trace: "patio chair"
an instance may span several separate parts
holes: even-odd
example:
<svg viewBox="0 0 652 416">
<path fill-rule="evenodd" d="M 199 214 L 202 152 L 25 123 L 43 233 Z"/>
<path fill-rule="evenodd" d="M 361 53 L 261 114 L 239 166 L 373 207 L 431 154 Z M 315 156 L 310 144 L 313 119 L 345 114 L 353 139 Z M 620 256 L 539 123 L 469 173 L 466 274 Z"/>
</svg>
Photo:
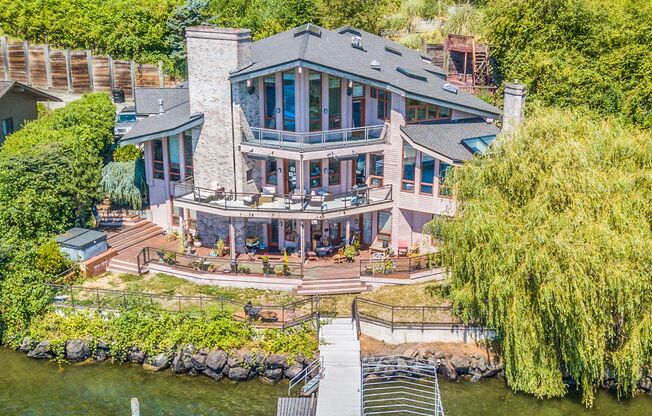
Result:
<svg viewBox="0 0 652 416">
<path fill-rule="evenodd" d="M 408 255 L 408 242 L 405 240 L 398 240 L 398 257 L 404 256 L 407 257 Z"/>
<path fill-rule="evenodd" d="M 257 206 L 259 201 L 260 195 L 261 194 L 253 194 L 255 195 L 251 195 L 243 197 L 243 203 L 248 206 Z"/>
<path fill-rule="evenodd" d="M 258 317 L 262 309 L 262 307 L 256 307 L 252 305 L 248 304 L 244 304 L 244 311 L 247 318 L 251 320 L 257 320 Z"/>
<path fill-rule="evenodd" d="M 313 207 L 317 207 L 321 208 L 325 201 L 325 196 L 321 195 L 311 195 L 309 199 L 309 206 Z"/>
</svg>

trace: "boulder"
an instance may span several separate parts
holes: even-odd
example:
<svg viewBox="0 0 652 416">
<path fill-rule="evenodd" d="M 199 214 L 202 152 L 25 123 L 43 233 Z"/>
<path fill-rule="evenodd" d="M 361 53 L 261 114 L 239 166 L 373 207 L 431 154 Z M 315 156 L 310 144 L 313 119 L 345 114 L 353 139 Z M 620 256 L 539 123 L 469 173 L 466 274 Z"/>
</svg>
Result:
<svg viewBox="0 0 652 416">
<path fill-rule="evenodd" d="M 288 364 L 287 357 L 283 355 L 279 354 L 274 354 L 267 357 L 265 361 L 266 367 L 270 369 L 284 369 L 288 368 Z"/>
<path fill-rule="evenodd" d="M 194 368 L 199 371 L 203 371 L 206 367 L 206 363 L 207 355 L 201 354 L 193 354 L 191 357 L 191 361 Z"/>
<path fill-rule="evenodd" d="M 450 362 L 456 370 L 458 374 L 462 375 L 468 373 L 470 365 L 470 361 L 467 356 L 462 356 L 454 355 L 450 360 Z"/>
<path fill-rule="evenodd" d="M 44 340 L 37 344 L 35 348 L 30 351 L 27 355 L 28 357 L 36 359 L 50 359 L 55 357 L 50 348 L 50 343 L 48 340 Z"/>
<path fill-rule="evenodd" d="M 178 353 L 173 359 L 170 367 L 173 372 L 180 374 L 189 372 L 193 367 L 191 358 L 188 354 Z"/>
<path fill-rule="evenodd" d="M 65 347 L 65 356 L 68 361 L 75 362 L 79 362 L 83 361 L 87 359 L 91 356 L 91 352 L 90 348 L 88 344 L 81 340 L 71 340 L 66 342 Z"/>
<path fill-rule="evenodd" d="M 161 353 L 152 357 L 148 357 L 143 365 L 143 368 L 150 371 L 159 371 L 168 368 L 170 365 L 170 358 L 168 354 L 164 353 Z"/>
<path fill-rule="evenodd" d="M 310 362 L 310 360 L 302 353 L 300 352 L 295 355 L 295 362 L 302 364 L 304 366 L 308 365 Z"/>
<path fill-rule="evenodd" d="M 473 382 L 479 382 L 482 378 L 481 374 L 479 373 L 475 373 L 471 376 L 470 381 Z"/>
<path fill-rule="evenodd" d="M 298 375 L 303 369 L 303 365 L 299 362 L 295 362 L 286 369 L 285 369 L 283 373 L 286 378 L 291 379 L 292 379 Z"/>
<path fill-rule="evenodd" d="M 110 346 L 109 345 L 105 340 L 101 339 L 98 341 L 97 348 L 100 349 L 110 350 Z"/>
<path fill-rule="evenodd" d="M 207 376 L 217 381 L 218 381 L 223 378 L 223 374 L 221 372 L 217 372 L 212 370 L 208 368 L 206 368 L 202 373 Z"/>
<path fill-rule="evenodd" d="M 105 361 L 109 357 L 108 352 L 107 350 L 98 348 L 94 351 L 93 355 L 93 359 L 99 362 Z"/>
<path fill-rule="evenodd" d="M 144 362 L 145 358 L 145 353 L 137 348 L 134 347 L 130 347 L 127 353 L 127 359 L 129 362 L 141 364 Z"/>
<path fill-rule="evenodd" d="M 227 365 L 225 365 L 222 370 L 222 375 L 226 377 L 228 377 L 229 371 L 230 371 L 230 367 Z"/>
<path fill-rule="evenodd" d="M 442 359 L 446 357 L 446 354 L 440 351 L 434 353 L 433 356 L 436 359 Z"/>
<path fill-rule="evenodd" d="M 205 367 L 215 372 L 220 373 L 227 363 L 228 362 L 228 358 L 227 354 L 223 351 L 215 350 L 217 351 L 210 351 L 206 357 L 205 362 Z"/>
<path fill-rule="evenodd" d="M 284 373 L 282 368 L 277 368 L 273 369 L 268 369 L 264 371 L 263 376 L 265 378 L 271 381 L 277 381 L 283 378 Z"/>
<path fill-rule="evenodd" d="M 22 352 L 27 353 L 35 346 L 29 337 L 24 337 L 22 340 L 18 350 Z"/>
<path fill-rule="evenodd" d="M 243 360 L 242 356 L 237 353 L 235 353 L 230 356 L 229 357 L 227 363 L 229 367 L 238 367 L 243 361 Z"/>
<path fill-rule="evenodd" d="M 404 351 L 402 355 L 406 357 L 414 358 L 415 357 L 418 355 L 418 351 L 415 349 L 409 348 Z"/>
<path fill-rule="evenodd" d="M 457 378 L 457 373 L 455 368 L 447 359 L 443 358 L 442 358 L 437 368 L 439 372 L 442 376 L 451 380 L 456 380 Z"/>
<path fill-rule="evenodd" d="M 245 365 L 249 367 L 253 367 L 254 365 L 254 360 L 253 356 L 250 352 L 246 352 L 242 357 L 242 361 Z"/>
<path fill-rule="evenodd" d="M 263 367 L 265 363 L 266 357 L 266 356 L 262 351 L 261 353 L 260 351 L 255 354 L 254 359 L 255 365 Z"/>
<path fill-rule="evenodd" d="M 241 381 L 248 380 L 249 378 L 250 370 L 249 368 L 237 367 L 233 367 L 229 369 L 228 376 L 231 380 Z"/>
<path fill-rule="evenodd" d="M 483 372 L 487 370 L 487 363 L 485 358 L 481 356 L 477 359 L 474 359 L 471 364 L 471 368 L 475 368 L 481 372 Z"/>
<path fill-rule="evenodd" d="M 503 370 L 503 366 L 502 363 L 489 363 L 487 364 L 487 368 L 486 370 L 482 372 L 483 377 L 487 378 L 492 377 L 498 374 Z"/>
</svg>

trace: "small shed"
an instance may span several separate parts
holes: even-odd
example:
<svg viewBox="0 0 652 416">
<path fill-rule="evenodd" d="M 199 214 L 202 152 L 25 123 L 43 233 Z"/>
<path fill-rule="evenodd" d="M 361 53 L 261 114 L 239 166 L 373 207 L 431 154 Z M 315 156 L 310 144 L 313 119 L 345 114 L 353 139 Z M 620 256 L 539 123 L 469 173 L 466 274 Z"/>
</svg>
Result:
<svg viewBox="0 0 652 416">
<path fill-rule="evenodd" d="M 62 235 L 56 237 L 55 241 L 59 244 L 61 252 L 69 257 L 72 261 L 84 261 L 89 259 L 104 252 L 108 249 L 107 238 L 106 234 L 99 231 L 76 227 L 69 230 Z"/>
</svg>

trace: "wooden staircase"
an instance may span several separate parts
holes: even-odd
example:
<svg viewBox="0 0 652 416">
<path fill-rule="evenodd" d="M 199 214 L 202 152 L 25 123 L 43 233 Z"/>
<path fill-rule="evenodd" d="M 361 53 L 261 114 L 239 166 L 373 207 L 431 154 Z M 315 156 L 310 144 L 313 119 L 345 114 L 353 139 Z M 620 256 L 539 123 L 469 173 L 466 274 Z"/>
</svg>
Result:
<svg viewBox="0 0 652 416">
<path fill-rule="evenodd" d="M 322 278 L 311 280 L 304 279 L 301 286 L 296 289 L 296 295 L 316 295 L 339 294 L 348 294 L 363 293 L 371 290 L 370 286 L 364 283 L 362 283 L 359 277 L 340 277 L 336 278 Z"/>
<path fill-rule="evenodd" d="M 161 235 L 163 232 L 162 228 L 144 219 L 138 217 L 138 219 L 120 220 L 116 220 L 116 222 L 120 222 L 124 228 L 124 230 L 109 237 L 107 241 L 109 246 L 119 252 L 151 238 Z"/>
</svg>

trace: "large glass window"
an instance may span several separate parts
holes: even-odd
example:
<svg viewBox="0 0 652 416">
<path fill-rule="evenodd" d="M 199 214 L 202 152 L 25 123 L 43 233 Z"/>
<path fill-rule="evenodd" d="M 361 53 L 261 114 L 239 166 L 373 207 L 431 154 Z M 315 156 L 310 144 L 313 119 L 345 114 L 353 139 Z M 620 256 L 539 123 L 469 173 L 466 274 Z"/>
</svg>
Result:
<svg viewBox="0 0 652 416">
<path fill-rule="evenodd" d="M 391 235 L 392 225 L 392 221 L 391 212 L 383 211 L 378 211 L 378 233 L 382 235 Z"/>
<path fill-rule="evenodd" d="M 322 98 L 321 79 L 321 74 L 310 70 L 309 75 L 309 131 L 322 131 L 321 103 Z"/>
<path fill-rule="evenodd" d="M 313 188 L 321 187 L 322 183 L 321 176 L 321 160 L 314 160 L 309 162 L 310 182 L 310 187 Z"/>
<path fill-rule="evenodd" d="M 410 146 L 407 142 L 404 142 L 403 147 L 403 164 L 402 185 L 401 189 L 405 191 L 414 192 L 416 158 L 416 150 Z"/>
<path fill-rule="evenodd" d="M 342 129 L 341 118 L 341 79 L 334 77 L 329 77 L 329 129 Z"/>
<path fill-rule="evenodd" d="M 194 176 L 193 163 L 193 155 L 192 132 L 187 130 L 184 134 L 184 149 L 185 171 L 185 176 L 190 177 Z"/>
<path fill-rule="evenodd" d="M 360 83 L 354 82 L 352 88 L 352 96 L 355 97 L 365 97 L 365 85 Z"/>
<path fill-rule="evenodd" d="M 341 185 L 341 162 L 334 158 L 329 158 L 329 185 Z"/>
<path fill-rule="evenodd" d="M 421 171 L 420 192 L 426 194 L 432 194 L 435 174 L 435 158 L 425 153 L 421 153 Z"/>
<path fill-rule="evenodd" d="M 445 184 L 445 179 L 449 172 L 452 167 L 451 165 L 440 161 L 439 166 L 439 188 L 438 195 L 445 197 L 450 197 L 452 193 L 449 185 Z"/>
<path fill-rule="evenodd" d="M 295 75 L 294 70 L 290 72 L 286 72 L 282 74 L 283 84 L 283 129 L 287 131 L 296 131 L 296 119 L 295 96 Z"/>
<path fill-rule="evenodd" d="M 153 152 L 153 175 L 155 179 L 164 179 L 164 170 L 163 153 L 163 149 L 162 140 L 158 139 L 152 141 Z"/>
<path fill-rule="evenodd" d="M 276 158 L 271 158 L 266 161 L 266 184 L 276 186 L 278 183 L 277 170 L 278 166 L 278 162 Z"/>
<path fill-rule="evenodd" d="M 384 179 L 384 156 L 381 154 L 376 154 L 372 153 L 370 156 L 370 186 L 382 186 Z"/>
<path fill-rule="evenodd" d="M 377 118 L 381 120 L 385 120 L 389 119 L 390 111 L 390 93 L 381 89 L 377 89 Z"/>
<path fill-rule="evenodd" d="M 276 94 L 275 75 L 265 76 L 263 80 L 264 88 L 264 110 L 265 114 L 264 125 L 265 128 L 274 129 L 276 128 Z"/>
<path fill-rule="evenodd" d="M 168 146 L 170 181 L 179 181 L 181 178 L 180 167 L 180 144 L 178 135 L 168 136 Z"/>
<path fill-rule="evenodd" d="M 430 104 L 412 99 L 406 99 L 406 120 L 408 123 L 413 122 L 417 122 L 428 121 L 450 117 L 450 110 L 447 108 L 438 106 L 434 104 Z"/>
<path fill-rule="evenodd" d="M 362 184 L 366 183 L 366 154 L 359 154 L 357 160 L 353 161 L 354 165 L 354 184 Z"/>
</svg>

